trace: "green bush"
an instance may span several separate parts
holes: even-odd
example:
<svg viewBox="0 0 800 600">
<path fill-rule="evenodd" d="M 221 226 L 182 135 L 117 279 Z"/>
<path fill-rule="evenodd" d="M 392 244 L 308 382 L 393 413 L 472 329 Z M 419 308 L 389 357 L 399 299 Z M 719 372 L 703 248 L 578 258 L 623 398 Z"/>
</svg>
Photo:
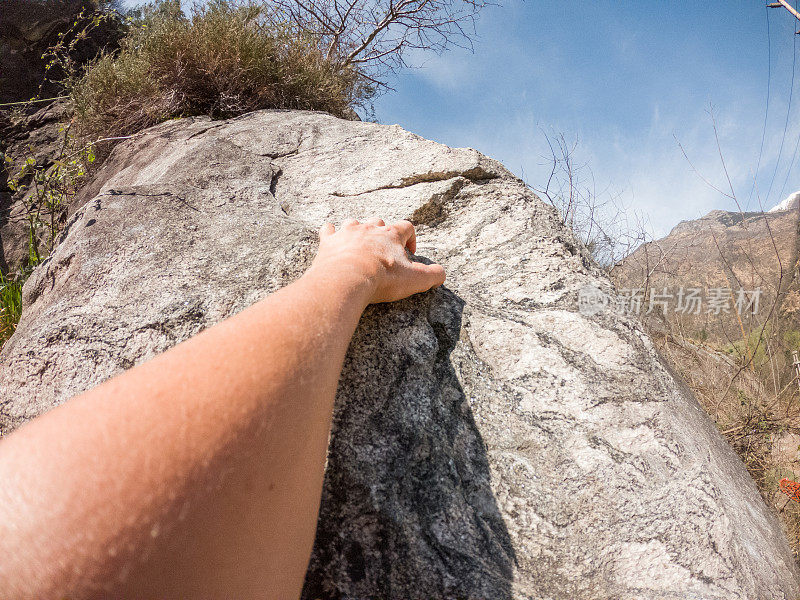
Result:
<svg viewBox="0 0 800 600">
<path fill-rule="evenodd" d="M 342 68 L 327 58 L 317 39 L 291 26 L 271 4 L 225 0 L 215 0 L 194 9 L 189 17 L 182 14 L 179 0 L 158 0 L 130 18 L 129 30 L 118 52 L 104 54 L 69 84 L 80 134 L 93 138 L 127 135 L 170 118 L 195 115 L 209 115 L 215 118 L 224 118 L 263 108 L 280 108 L 321 110 L 340 116 L 352 115 L 352 107 L 366 102 L 375 90 L 354 67 Z"/>
</svg>

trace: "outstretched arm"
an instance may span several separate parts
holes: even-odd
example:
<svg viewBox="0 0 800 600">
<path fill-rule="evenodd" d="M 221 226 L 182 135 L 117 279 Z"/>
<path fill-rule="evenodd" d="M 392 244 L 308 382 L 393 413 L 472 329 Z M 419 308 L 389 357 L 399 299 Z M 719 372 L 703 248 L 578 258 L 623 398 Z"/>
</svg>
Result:
<svg viewBox="0 0 800 600">
<path fill-rule="evenodd" d="M 348 344 L 365 307 L 371 303 L 393 301 L 443 283 L 443 268 L 409 261 L 405 249 L 415 252 L 414 226 L 404 221 L 387 226 L 375 219 L 362 225 L 353 220 L 336 231 L 330 224 L 322 228 L 319 253 L 308 271 L 293 284 L 161 355 L 69 401 L 33 421 L 0 442 L 0 588 L 8 598 L 96 597 L 159 597 L 298 598 L 314 538 L 334 396 Z"/>
</svg>

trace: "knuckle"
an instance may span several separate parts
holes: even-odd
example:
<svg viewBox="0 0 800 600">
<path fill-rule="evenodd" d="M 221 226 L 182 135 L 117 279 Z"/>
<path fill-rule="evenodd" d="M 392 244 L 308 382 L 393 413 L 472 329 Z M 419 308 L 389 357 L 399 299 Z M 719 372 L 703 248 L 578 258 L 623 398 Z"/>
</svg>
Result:
<svg viewBox="0 0 800 600">
<path fill-rule="evenodd" d="M 383 263 L 384 267 L 388 270 L 392 270 L 397 266 L 398 262 L 395 256 L 388 256 L 383 259 Z"/>
</svg>

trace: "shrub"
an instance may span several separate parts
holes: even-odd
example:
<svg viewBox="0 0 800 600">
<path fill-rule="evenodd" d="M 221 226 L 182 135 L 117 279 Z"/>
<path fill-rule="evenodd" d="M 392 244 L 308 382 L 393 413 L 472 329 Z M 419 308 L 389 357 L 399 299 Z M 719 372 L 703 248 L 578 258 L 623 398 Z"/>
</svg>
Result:
<svg viewBox="0 0 800 600">
<path fill-rule="evenodd" d="M 118 52 L 104 54 L 69 84 L 80 134 L 92 138 L 127 135 L 167 119 L 181 116 L 202 115 L 224 118 L 263 108 L 282 108 L 320 110 L 342 117 L 352 114 L 352 106 L 361 105 L 374 93 L 374 88 L 352 67 L 342 67 L 327 59 L 315 38 L 293 26 L 271 5 L 233 0 L 215 0 L 194 9 L 189 17 L 183 14 L 178 0 L 160 0 L 131 17 L 129 31 Z"/>
</svg>

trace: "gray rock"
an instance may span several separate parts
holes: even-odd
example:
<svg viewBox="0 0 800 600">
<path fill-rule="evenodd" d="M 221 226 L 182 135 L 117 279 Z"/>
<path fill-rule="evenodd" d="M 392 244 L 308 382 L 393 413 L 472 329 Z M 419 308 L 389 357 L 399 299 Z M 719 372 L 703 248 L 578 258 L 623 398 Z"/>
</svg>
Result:
<svg viewBox="0 0 800 600">
<path fill-rule="evenodd" d="M 232 314 L 299 276 L 314 255 L 318 225 L 348 217 L 412 218 L 419 230 L 418 254 L 446 265 L 447 287 L 399 302 L 368 308 L 352 342 L 340 384 L 317 538 L 304 592 L 305 598 L 772 599 L 797 597 L 800 578 L 784 536 L 743 467 L 691 395 L 659 361 L 648 338 L 634 322 L 607 311 L 588 316 L 577 311 L 577 291 L 590 284 L 608 293 L 610 286 L 551 210 L 502 166 L 470 149 L 451 149 L 390 126 L 344 121 L 320 113 L 264 111 L 223 122 L 194 119 L 166 122 L 119 146 L 85 193 L 88 201 L 72 218 L 59 246 L 26 283 L 23 321 L 0 355 L 0 428 L 4 432 Z"/>
</svg>

